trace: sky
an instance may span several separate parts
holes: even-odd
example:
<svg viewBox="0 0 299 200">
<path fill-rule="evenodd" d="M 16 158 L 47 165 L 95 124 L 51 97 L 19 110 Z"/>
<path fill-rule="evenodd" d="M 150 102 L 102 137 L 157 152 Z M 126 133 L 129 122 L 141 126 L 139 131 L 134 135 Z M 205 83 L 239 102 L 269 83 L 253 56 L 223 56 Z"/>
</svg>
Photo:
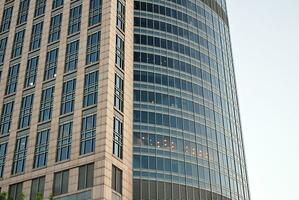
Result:
<svg viewBox="0 0 299 200">
<path fill-rule="evenodd" d="M 247 164 L 250 190 L 252 200 L 298 200 L 299 180 L 299 62 L 299 0 L 226 0 L 229 14 L 231 36 L 238 91 Z"/>
</svg>

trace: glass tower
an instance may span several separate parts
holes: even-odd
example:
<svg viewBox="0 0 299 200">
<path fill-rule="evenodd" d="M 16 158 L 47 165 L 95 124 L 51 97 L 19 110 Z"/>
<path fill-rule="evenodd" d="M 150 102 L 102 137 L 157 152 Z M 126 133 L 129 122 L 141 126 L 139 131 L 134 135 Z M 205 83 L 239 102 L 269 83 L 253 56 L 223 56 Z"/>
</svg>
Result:
<svg viewBox="0 0 299 200">
<path fill-rule="evenodd" d="M 134 113 L 133 136 L 133 199 L 174 199 L 181 200 L 185 199 L 218 200 L 250 200 L 238 102 L 227 13 L 225 0 L 139 0 L 134 2 Z"/>
<path fill-rule="evenodd" d="M 1 200 L 5 192 L 7 199 L 14 200 L 24 199 L 29 200 L 43 199 L 68 200 L 132 200 L 132 175 L 133 77 L 133 1 L 125 0 L 0 0 L 0 194 Z"/>
</svg>

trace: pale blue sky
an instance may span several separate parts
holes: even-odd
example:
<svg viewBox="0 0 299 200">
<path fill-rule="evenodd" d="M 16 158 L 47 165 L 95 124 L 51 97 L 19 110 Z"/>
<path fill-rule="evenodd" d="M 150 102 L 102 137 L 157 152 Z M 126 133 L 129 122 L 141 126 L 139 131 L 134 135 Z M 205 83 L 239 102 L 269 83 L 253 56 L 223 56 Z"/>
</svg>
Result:
<svg viewBox="0 0 299 200">
<path fill-rule="evenodd" d="M 251 200 L 298 200 L 299 180 L 299 66 L 299 0 L 227 0 L 234 58 L 242 121 L 251 195 Z"/>
</svg>

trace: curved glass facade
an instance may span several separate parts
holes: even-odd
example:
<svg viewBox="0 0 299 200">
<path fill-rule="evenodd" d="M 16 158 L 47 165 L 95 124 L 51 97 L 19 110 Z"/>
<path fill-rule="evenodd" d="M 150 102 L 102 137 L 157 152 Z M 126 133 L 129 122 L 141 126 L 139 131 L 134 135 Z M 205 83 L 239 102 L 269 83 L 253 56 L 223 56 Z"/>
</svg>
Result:
<svg viewBox="0 0 299 200">
<path fill-rule="evenodd" d="M 181 199 L 224 200 L 228 199 L 239 200 L 250 200 L 238 103 L 228 22 L 227 18 L 225 0 L 143 0 L 134 2 L 134 149 L 133 166 L 134 190 L 133 199 Z"/>
</svg>

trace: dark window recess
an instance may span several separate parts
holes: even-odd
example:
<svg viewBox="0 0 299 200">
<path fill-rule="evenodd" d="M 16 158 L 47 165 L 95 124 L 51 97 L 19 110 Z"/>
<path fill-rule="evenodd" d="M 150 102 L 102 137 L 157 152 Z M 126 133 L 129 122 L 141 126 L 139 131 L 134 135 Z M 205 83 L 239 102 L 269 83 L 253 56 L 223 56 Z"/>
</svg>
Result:
<svg viewBox="0 0 299 200">
<path fill-rule="evenodd" d="M 46 129 L 48 130 L 45 130 L 38 132 L 36 140 L 35 153 L 34 160 L 34 164 L 33 168 L 37 168 L 42 167 L 47 165 L 48 156 L 49 142 L 50 133 L 50 129 Z"/>
<path fill-rule="evenodd" d="M 124 53 L 125 49 L 124 44 L 124 40 L 120 37 L 117 34 L 116 39 L 116 51 L 115 60 L 116 66 L 117 66 L 122 69 L 124 69 Z"/>
<path fill-rule="evenodd" d="M 65 0 L 53 0 L 52 6 L 52 10 L 53 9 L 57 8 L 63 5 L 64 1 Z"/>
<path fill-rule="evenodd" d="M 35 24 L 33 25 L 32 30 L 30 45 L 30 51 L 36 50 L 36 49 L 40 48 L 42 36 L 43 26 L 43 22 L 39 22 L 41 23 Z"/>
<path fill-rule="evenodd" d="M 11 22 L 11 18 L 13 13 L 13 7 L 8 7 L 10 8 L 5 8 L 3 12 L 1 25 L 0 28 L 0 32 L 4 32 L 9 30 Z"/>
<path fill-rule="evenodd" d="M 22 55 L 23 44 L 25 35 L 25 30 L 21 30 L 21 31 L 15 33 L 15 35 L 12 49 L 11 58 L 12 59 L 16 57 L 18 57 Z"/>
<path fill-rule="evenodd" d="M 78 187 L 78 191 L 79 190 L 92 187 L 93 186 L 94 176 L 94 164 L 92 163 L 93 164 L 89 164 L 82 166 L 79 167 Z"/>
<path fill-rule="evenodd" d="M 118 157 L 122 159 L 123 149 L 123 123 L 118 119 L 114 117 L 113 135 L 113 154 Z"/>
<path fill-rule="evenodd" d="M 31 200 L 36 199 L 38 199 L 38 197 L 41 193 L 42 197 L 44 193 L 45 180 L 45 176 L 41 176 L 43 177 L 37 177 L 39 178 L 32 179 L 31 186 L 30 198 Z"/>
<path fill-rule="evenodd" d="M 34 17 L 37 17 L 44 14 L 46 5 L 46 0 L 36 0 L 36 5 L 34 15 Z"/>
<path fill-rule="evenodd" d="M 42 93 L 40 108 L 39 118 L 39 122 L 42 122 L 51 119 L 52 115 L 53 100 L 54 96 L 54 86 L 43 90 Z"/>
<path fill-rule="evenodd" d="M 61 109 L 60 114 L 62 115 L 71 112 L 73 112 L 74 108 L 75 95 L 76 87 L 76 79 L 74 79 L 63 83 L 63 87 L 61 101 Z"/>
<path fill-rule="evenodd" d="M 55 78 L 56 76 L 57 63 L 58 57 L 58 52 L 59 52 L 58 48 L 52 50 L 47 53 L 45 68 L 44 77 L 44 81 Z"/>
<path fill-rule="evenodd" d="M 68 122 L 59 126 L 59 134 L 57 140 L 57 148 L 56 161 L 60 161 L 67 160 L 70 158 L 71 151 L 72 133 L 73 122 Z"/>
<path fill-rule="evenodd" d="M 7 143 L 3 143 L 1 144 L 0 145 L 0 178 L 4 177 L 3 176 L 4 169 L 6 156 L 7 152 Z"/>
<path fill-rule="evenodd" d="M 19 121 L 18 128 L 20 129 L 25 128 L 29 126 L 30 126 L 31 120 L 32 109 L 34 98 L 34 94 L 32 94 L 27 96 L 26 96 L 22 98 L 21 108 L 20 110 Z"/>
<path fill-rule="evenodd" d="M 125 5 L 119 0 L 117 2 L 117 21 L 116 23 L 118 24 L 116 24 L 119 29 L 123 31 L 125 31 Z"/>
<path fill-rule="evenodd" d="M 8 199 L 12 199 L 14 200 L 21 199 L 21 196 L 23 187 L 23 183 L 21 182 L 22 183 L 17 183 L 9 186 L 8 197 Z"/>
<path fill-rule="evenodd" d="M 0 65 L 3 64 L 5 56 L 7 41 L 7 37 L 5 38 L 0 39 Z M 1 81 L 1 76 L 0 79 Z"/>
<path fill-rule="evenodd" d="M 121 170 L 115 166 L 113 164 L 112 167 L 112 189 L 117 192 L 121 194 L 122 194 L 122 170 Z"/>
<path fill-rule="evenodd" d="M 2 108 L 2 112 L 0 122 L 0 135 L 6 135 L 8 134 L 10 130 L 12 117 L 13 111 L 14 101 L 10 101 L 12 102 L 5 103 Z"/>
<path fill-rule="evenodd" d="M 26 22 L 27 21 L 28 11 L 30 3 L 30 1 L 28 0 L 21 0 L 20 2 L 18 15 L 17 24 L 18 25 Z"/>
<path fill-rule="evenodd" d="M 89 24 L 87 25 L 92 26 L 101 22 L 102 8 L 102 0 L 90 0 L 89 17 Z"/>
<path fill-rule="evenodd" d="M 124 82 L 122 78 L 120 76 L 116 75 L 115 76 L 115 90 L 114 105 L 119 111 L 123 112 L 123 96 L 124 90 L 123 92 L 124 86 Z"/>
<path fill-rule="evenodd" d="M 95 151 L 95 145 L 96 127 L 96 116 L 95 114 L 93 115 L 87 116 L 82 119 L 81 131 L 80 146 L 80 155 L 87 154 Z"/>
<path fill-rule="evenodd" d="M 65 67 L 64 71 L 65 73 L 69 72 L 74 71 L 77 69 L 78 59 L 79 44 L 79 40 L 75 41 L 74 41 L 68 44 L 67 45 L 66 52 Z"/>
<path fill-rule="evenodd" d="M 69 170 L 65 170 L 65 171 L 58 172 L 54 174 L 53 190 L 53 194 L 54 196 L 63 194 L 68 193 L 69 176 Z"/>
<path fill-rule="evenodd" d="M 27 152 L 27 142 L 28 136 L 22 136 L 24 137 L 17 138 L 14 154 L 13 161 L 12 170 L 12 174 L 17 174 L 23 172 L 24 172 L 25 168 L 25 164 Z"/>
<path fill-rule="evenodd" d="M 68 34 L 73 34 L 80 31 L 81 21 L 81 17 L 82 5 L 75 7 L 70 10 L 69 23 L 68 30 Z"/>
<path fill-rule="evenodd" d="M 16 92 L 18 77 L 19 72 L 19 68 L 20 64 L 16 64 L 12 66 L 9 69 L 7 81 L 7 87 L 6 85 L 5 95 L 8 95 L 13 93 Z"/>
<path fill-rule="evenodd" d="M 62 18 L 62 14 L 58 14 L 58 15 L 52 17 L 51 20 L 50 24 L 49 33 L 48 43 L 51 43 L 56 41 L 60 39 L 61 28 Z"/>
<path fill-rule="evenodd" d="M 39 56 L 32 58 L 28 60 L 27 65 L 25 77 L 24 88 L 27 88 L 35 85 L 37 71 L 38 69 Z"/>
<path fill-rule="evenodd" d="M 88 36 L 87 41 L 87 46 L 86 63 L 87 65 L 98 61 L 100 56 L 100 32 L 97 32 L 93 34 Z"/>
</svg>

